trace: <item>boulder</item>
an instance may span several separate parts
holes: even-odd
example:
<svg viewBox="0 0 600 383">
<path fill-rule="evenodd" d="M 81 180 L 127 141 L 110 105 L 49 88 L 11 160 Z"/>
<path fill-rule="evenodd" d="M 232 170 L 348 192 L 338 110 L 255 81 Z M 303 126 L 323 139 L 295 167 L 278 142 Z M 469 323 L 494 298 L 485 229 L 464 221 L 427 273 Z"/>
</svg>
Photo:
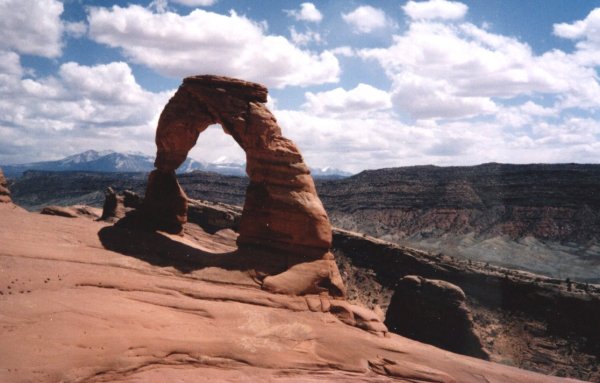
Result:
<svg viewBox="0 0 600 383">
<path fill-rule="evenodd" d="M 8 183 L 1 169 L 0 170 L 0 203 L 12 203 L 11 197 L 10 195 L 10 191 L 8 188 Z"/>
<path fill-rule="evenodd" d="M 412 339 L 431 344 L 453 352 L 485 359 L 490 359 L 488 354 L 474 330 L 472 315 L 466 304 L 466 297 L 463 291 L 457 286 L 441 280 L 432 280 L 412 275 L 401 278 L 397 285 L 388 308 L 385 323 L 390 331 Z"/>
</svg>

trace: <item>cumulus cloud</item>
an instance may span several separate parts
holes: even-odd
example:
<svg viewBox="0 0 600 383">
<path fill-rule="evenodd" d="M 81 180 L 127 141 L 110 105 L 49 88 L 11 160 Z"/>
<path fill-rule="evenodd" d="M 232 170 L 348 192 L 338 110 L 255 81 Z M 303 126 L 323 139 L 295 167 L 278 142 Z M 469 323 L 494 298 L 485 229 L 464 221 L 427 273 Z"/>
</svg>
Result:
<svg viewBox="0 0 600 383">
<path fill-rule="evenodd" d="M 0 27 L 0 49 L 11 50 L 21 53 L 36 55 L 52 58 L 58 57 L 61 53 L 62 48 L 61 39 L 63 31 L 63 26 L 60 17 L 63 11 L 63 4 L 56 0 L 2 0 L 0 4 Z"/>
<path fill-rule="evenodd" d="M 290 29 L 291 40 L 296 44 L 300 46 L 307 45 L 313 42 L 316 43 L 322 43 L 322 38 L 320 33 L 310 30 L 303 32 L 298 32 L 293 25 Z"/>
<path fill-rule="evenodd" d="M 164 75 L 178 78 L 201 73 L 208 73 L 241 77 L 279 88 L 291 85 L 304 86 L 338 81 L 340 72 L 339 62 L 331 52 L 325 51 L 319 54 L 300 49 L 284 37 L 267 34 L 264 26 L 234 12 L 227 16 L 198 9 L 185 16 L 170 12 L 154 13 L 143 7 L 132 5 L 126 8 L 115 6 L 111 8 L 90 8 L 88 18 L 91 38 L 100 43 L 120 49 L 132 61 L 149 67 Z"/>
<path fill-rule="evenodd" d="M 83 36 L 87 33 L 87 24 L 83 22 L 66 22 L 62 25 L 64 25 L 64 31 L 69 35 L 76 38 L 79 38 Z"/>
<path fill-rule="evenodd" d="M 342 15 L 343 20 L 351 26 L 356 33 L 369 33 L 377 29 L 380 29 L 386 26 L 386 14 L 380 9 L 368 5 L 366 6 L 360 6 L 351 12 L 343 14 Z"/>
<path fill-rule="evenodd" d="M 344 57 L 351 57 L 356 56 L 355 51 L 352 47 L 348 46 L 342 46 L 331 49 L 331 52 L 336 55 Z"/>
<path fill-rule="evenodd" d="M 280 109 L 275 102 L 269 103 L 286 136 L 296 141 L 310 167 L 333 166 L 352 171 L 373 168 L 419 164 L 462 165 L 486 162 L 598 162 L 600 126 L 597 116 L 600 105 L 600 86 L 598 81 L 600 8 L 581 20 L 555 25 L 554 34 L 574 41 L 576 49 L 570 53 L 554 50 L 539 54 L 524 42 L 463 21 L 468 7 L 458 2 L 435 0 L 424 2 L 409 1 L 403 8 L 407 16 L 407 29 L 394 36 L 391 45 L 380 48 L 361 49 L 351 46 L 342 46 L 318 53 L 301 47 L 322 41 L 322 36 L 305 25 L 290 28 L 290 39 L 269 34 L 266 25 L 236 14 L 222 15 L 198 9 L 186 15 L 169 12 L 167 0 L 155 0 L 154 11 L 138 6 L 88 9 L 89 36 L 97 42 L 120 49 L 128 60 L 176 78 L 205 72 L 243 77 L 275 87 L 337 82 L 341 71 L 335 55 L 363 58 L 365 64 L 378 63 L 391 83 L 383 89 L 362 83 L 353 88 L 321 87 L 306 92 L 304 103 L 298 110 Z M 56 158 L 90 148 L 154 152 L 153 137 L 158 115 L 172 92 L 151 92 L 138 85 L 129 63 L 115 62 L 89 66 L 73 62 L 57 63 L 58 69 L 53 75 L 40 77 L 20 63 L 19 53 L 58 58 L 61 51 L 61 35 L 80 36 L 88 29 L 86 23 L 61 23 L 62 3 L 51 0 L 0 1 L 0 12 L 16 16 L 0 20 L 0 107 L 0 163 L 19 162 Z M 191 155 L 210 161 L 224 155 L 239 161 L 245 156 L 237 144 L 216 125 L 203 134 Z M 356 32 L 367 33 L 390 25 L 387 15 L 373 7 L 364 6 L 342 16 Z M 296 10 L 299 20 L 317 22 L 317 16 L 302 15 L 306 2 Z M 208 6 L 212 1 L 178 0 L 191 6 Z M 36 23 L 19 21 L 20 14 L 25 14 Z"/>
<path fill-rule="evenodd" d="M 412 19 L 430 20 L 433 19 L 443 19 L 450 20 L 461 19 L 466 15 L 468 8 L 466 5 L 460 2 L 443 0 L 431 0 L 427 1 L 423 1 L 419 2 L 415 1 L 410 1 L 402 7 L 405 13 Z"/>
<path fill-rule="evenodd" d="M 587 65 L 600 65 L 600 8 L 596 8 L 589 13 L 585 19 L 576 21 L 572 23 L 562 23 L 554 25 L 554 34 L 560 37 L 578 41 L 576 46 L 577 50 L 575 57 L 581 63 Z"/>
<path fill-rule="evenodd" d="M 289 10 L 285 11 L 288 15 L 294 17 L 297 21 L 320 22 L 323 17 L 321 13 L 314 4 L 309 2 L 301 3 L 299 10 Z"/>
<path fill-rule="evenodd" d="M 366 169 L 403 166 L 420 164 L 455 165 L 470 165 L 489 161 L 514 162 L 514 155 L 523 149 L 515 144 L 517 138 L 506 133 L 502 126 L 496 122 L 480 122 L 475 130 L 472 123 L 463 121 L 439 123 L 430 120 L 413 124 L 404 123 L 389 111 L 376 114 L 367 119 L 360 115 L 345 114 L 333 115 L 316 115 L 311 111 L 275 110 L 275 114 L 285 135 L 297 143 L 308 165 L 314 167 L 332 166 L 349 171 L 356 172 Z M 527 150 L 529 157 L 519 157 L 521 163 L 552 156 L 545 148 L 538 144 L 539 153 L 532 149 Z"/>
<path fill-rule="evenodd" d="M 489 97 L 457 94 L 457 89 L 448 81 L 408 72 L 394 74 L 393 81 L 393 101 L 403 110 L 408 111 L 411 116 L 417 119 L 440 118 L 462 118 L 494 113 L 498 109 L 496 105 Z"/>
<path fill-rule="evenodd" d="M 571 39 L 589 38 L 595 40 L 600 41 L 600 37 L 598 35 L 598 28 L 600 25 L 600 8 L 593 9 L 585 19 L 576 21 L 572 23 L 562 23 L 554 24 L 554 34 L 561 37 Z"/>
<path fill-rule="evenodd" d="M 393 83 L 392 93 L 397 107 L 416 118 L 459 118 L 496 112 L 499 100 L 538 94 L 549 94 L 556 95 L 563 108 L 574 107 L 595 107 L 599 106 L 600 88 L 594 69 L 579 64 L 570 56 L 561 51 L 555 50 L 536 56 L 529 46 L 514 38 L 491 33 L 470 23 L 446 24 L 431 22 L 412 22 L 405 34 L 394 36 L 393 45 L 385 48 L 359 50 L 359 55 L 365 59 L 373 59 L 380 63 Z"/>
<path fill-rule="evenodd" d="M 13 52 L 0 50 L 0 84 L 4 87 L 8 86 L 14 78 L 21 76 L 23 72 L 23 68 L 21 67 L 19 55 Z"/>
<path fill-rule="evenodd" d="M 308 112 L 320 115 L 355 114 L 364 114 L 375 111 L 389 109 L 392 107 L 391 96 L 386 92 L 370 85 L 361 83 L 353 89 L 347 91 L 342 88 L 338 88 L 328 91 L 316 93 L 308 92 L 305 94 L 306 102 L 303 106 Z"/>
<path fill-rule="evenodd" d="M 85 66 L 70 61 L 61 65 L 56 76 L 37 78 L 23 78 L 24 72 L 15 53 L 0 53 L 11 73 L 0 76 L 0 135 L 5 138 L 0 145 L 0 163 L 21 162 L 59 157 L 67 152 L 71 153 L 91 148 L 124 150 L 143 149 L 147 152 L 153 152 L 153 134 L 158 115 L 172 92 L 155 93 L 144 90 L 136 81 L 127 63 L 119 62 L 93 66 Z"/>
</svg>

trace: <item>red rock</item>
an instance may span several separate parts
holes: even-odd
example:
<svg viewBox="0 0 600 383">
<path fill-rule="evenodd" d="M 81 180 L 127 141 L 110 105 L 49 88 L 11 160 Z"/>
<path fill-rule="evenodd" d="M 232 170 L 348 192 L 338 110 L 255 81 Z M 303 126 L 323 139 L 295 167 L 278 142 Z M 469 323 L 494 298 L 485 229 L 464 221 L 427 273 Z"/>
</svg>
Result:
<svg viewBox="0 0 600 383">
<path fill-rule="evenodd" d="M 117 193 L 112 187 L 108 187 L 105 192 L 105 201 L 103 205 L 102 214 L 100 218 L 102 220 L 110 222 L 115 222 L 125 217 L 127 213 L 133 209 L 139 208 L 141 204 L 141 198 L 134 192 L 127 190 Z"/>
<path fill-rule="evenodd" d="M 143 209 L 158 226 L 166 226 L 173 232 L 179 232 L 186 221 L 187 204 L 185 195 L 176 181 L 174 170 L 183 163 L 201 133 L 211 124 L 220 124 L 226 134 L 230 134 L 247 154 L 247 172 L 250 179 L 239 227 L 238 246 L 241 254 L 256 257 L 270 253 L 279 257 L 279 262 L 270 265 L 283 271 L 299 263 L 325 260 L 332 261 L 333 257 L 329 251 L 332 241 L 332 234 L 330 222 L 316 191 L 310 172 L 295 144 L 283 136 L 275 118 L 264 104 L 267 99 L 267 89 L 261 85 L 224 77 L 212 76 L 197 76 L 187 78 L 165 107 L 160 117 L 156 134 L 157 156 L 155 163 L 156 169 L 150 176 Z M 343 293 L 344 289 L 340 278 L 336 276 L 337 266 L 324 268 L 335 291 Z M 297 288 L 280 286 L 274 289 L 299 292 Z"/>
<path fill-rule="evenodd" d="M 10 192 L 8 188 L 8 184 L 6 179 L 1 169 L 0 170 L 0 203 L 12 203 L 11 197 L 10 196 Z"/>
<path fill-rule="evenodd" d="M 98 208 L 82 205 L 66 206 L 68 207 L 61 206 L 51 205 L 43 208 L 40 212 L 40 214 L 47 215 L 52 215 L 70 218 L 74 218 L 83 217 L 93 219 L 97 219 L 101 217 L 100 211 Z"/>
<path fill-rule="evenodd" d="M 182 226 L 187 220 L 187 197 L 179 185 L 176 178 L 174 170 L 170 171 L 165 171 L 158 169 L 150 173 L 146 192 L 143 204 L 143 210 L 145 214 L 151 222 L 148 222 L 158 229 L 173 233 L 178 233 L 182 231 Z"/>
<path fill-rule="evenodd" d="M 429 279 L 418 276 L 411 275 L 404 277 L 398 281 L 388 309 L 385 323 L 392 332 L 455 352 L 485 359 L 489 358 L 488 352 L 484 349 L 478 335 L 474 332 L 472 315 L 466 304 L 466 295 L 460 287 L 445 281 Z"/>
</svg>

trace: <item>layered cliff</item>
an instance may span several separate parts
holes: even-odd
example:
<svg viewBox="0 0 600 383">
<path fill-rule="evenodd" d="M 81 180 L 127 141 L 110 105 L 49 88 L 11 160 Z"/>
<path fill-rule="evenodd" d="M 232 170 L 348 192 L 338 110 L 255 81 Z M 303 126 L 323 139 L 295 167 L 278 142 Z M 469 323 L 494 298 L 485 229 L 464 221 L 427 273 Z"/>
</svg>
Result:
<svg viewBox="0 0 600 383">
<path fill-rule="evenodd" d="M 596 283 L 600 281 L 600 195 L 596 192 L 600 186 L 600 166 L 575 164 L 527 165 L 486 164 L 472 167 L 444 167 L 424 166 L 366 171 L 347 179 L 318 184 L 320 194 L 334 224 L 339 227 L 367 233 L 379 238 L 457 257 L 487 262 L 527 270 L 565 279 L 569 278 Z"/>
<path fill-rule="evenodd" d="M 528 236 L 556 241 L 571 241 L 580 242 L 600 237 L 600 217 L 597 213 L 600 203 L 600 196 L 597 192 L 600 182 L 600 165 L 560 164 L 507 165 L 491 163 L 472 167 L 445 167 L 423 166 L 365 171 L 353 177 L 319 184 L 319 189 L 326 206 L 340 222 L 347 218 L 368 231 L 380 235 L 391 234 L 399 237 L 422 236 L 438 236 L 445 233 L 487 235 L 506 235 L 514 240 Z"/>
</svg>

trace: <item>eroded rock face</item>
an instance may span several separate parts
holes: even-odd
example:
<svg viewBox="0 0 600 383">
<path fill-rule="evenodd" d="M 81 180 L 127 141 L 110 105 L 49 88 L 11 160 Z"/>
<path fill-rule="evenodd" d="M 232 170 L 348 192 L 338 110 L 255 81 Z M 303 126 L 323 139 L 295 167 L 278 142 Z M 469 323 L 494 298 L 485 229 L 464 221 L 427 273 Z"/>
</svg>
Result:
<svg viewBox="0 0 600 383">
<path fill-rule="evenodd" d="M 100 220 L 111 222 L 115 222 L 125 217 L 128 212 L 141 206 L 142 200 L 139 195 L 129 190 L 125 190 L 121 192 L 117 193 L 112 187 L 108 187 L 105 191 L 105 201 L 103 205 L 102 214 Z"/>
<path fill-rule="evenodd" d="M 211 124 L 219 124 L 247 153 L 247 173 L 250 179 L 242 215 L 239 225 L 239 236 L 237 242 L 241 254 L 270 258 L 270 265 L 281 272 L 299 263 L 323 260 L 333 264 L 329 269 L 337 270 L 330 250 L 332 239 L 331 225 L 321 202 L 317 195 L 314 183 L 308 168 L 295 144 L 283 136 L 275 118 L 265 105 L 267 98 L 267 89 L 261 85 L 224 77 L 210 76 L 195 76 L 186 79 L 162 112 L 156 133 L 157 157 L 155 162 L 156 170 L 151 173 L 144 203 L 144 209 L 158 226 L 173 232 L 179 232 L 187 219 L 187 199 L 175 177 L 175 169 L 183 163 L 201 133 Z M 266 285 L 277 291 L 285 288 L 272 281 Z M 328 284 L 319 282 L 317 286 L 324 286 Z"/>
<path fill-rule="evenodd" d="M 10 192 L 8 188 L 8 184 L 6 179 L 1 169 L 0 170 L 0 203 L 12 203 L 11 197 L 10 196 Z"/>
<path fill-rule="evenodd" d="M 403 278 L 399 281 L 387 312 L 385 323 L 392 332 L 455 352 L 485 359 L 489 358 L 488 352 L 484 350 L 480 340 L 473 330 L 473 321 L 471 313 L 467 307 L 465 293 L 457 286 L 441 280 L 432 280 L 412 275 Z"/>
</svg>

